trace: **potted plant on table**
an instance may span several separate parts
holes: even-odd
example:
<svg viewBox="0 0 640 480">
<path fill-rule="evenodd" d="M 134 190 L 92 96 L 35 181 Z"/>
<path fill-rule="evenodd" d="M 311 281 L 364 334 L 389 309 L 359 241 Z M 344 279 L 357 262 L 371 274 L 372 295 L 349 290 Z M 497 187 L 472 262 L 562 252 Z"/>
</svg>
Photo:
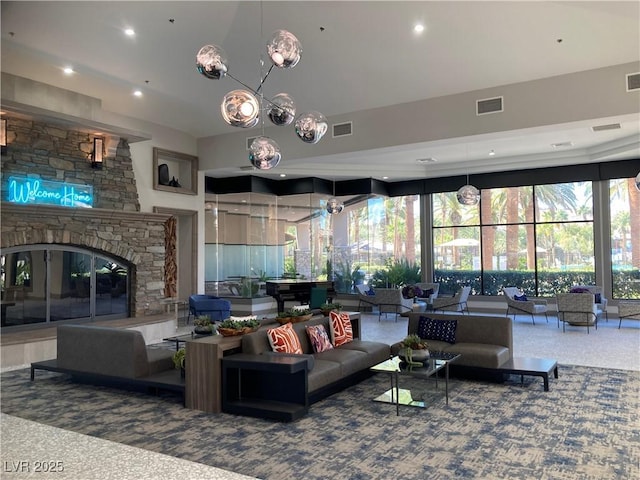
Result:
<svg viewBox="0 0 640 480">
<path fill-rule="evenodd" d="M 194 319 L 194 332 L 197 334 L 213 334 L 214 330 L 214 325 L 211 320 L 209 315 L 201 315 Z"/>
<path fill-rule="evenodd" d="M 342 309 L 342 305 L 339 303 L 323 303 L 320 307 L 320 311 L 325 317 L 328 316 L 331 311 L 339 311 Z"/>
<path fill-rule="evenodd" d="M 249 317 L 241 320 L 231 318 L 220 322 L 217 329 L 220 334 L 224 336 L 235 336 L 253 332 L 259 327 L 260 323 L 256 317 Z"/>
<path fill-rule="evenodd" d="M 416 334 L 410 334 L 403 339 L 401 343 L 401 348 L 397 355 L 410 365 L 422 365 L 422 363 L 429 358 L 428 344 Z"/>
<path fill-rule="evenodd" d="M 287 323 L 296 323 L 305 321 L 310 320 L 313 316 L 312 310 L 307 309 L 293 309 L 281 312 L 277 315 L 276 320 L 279 323 L 283 325 Z"/>
</svg>

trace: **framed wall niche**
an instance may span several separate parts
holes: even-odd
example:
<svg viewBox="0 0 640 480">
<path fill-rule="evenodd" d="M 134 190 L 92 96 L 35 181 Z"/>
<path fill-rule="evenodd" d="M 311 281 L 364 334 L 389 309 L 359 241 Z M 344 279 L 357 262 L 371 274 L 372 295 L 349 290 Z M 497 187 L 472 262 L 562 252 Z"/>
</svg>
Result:
<svg viewBox="0 0 640 480">
<path fill-rule="evenodd" d="M 192 195 L 197 195 L 197 183 L 198 157 L 153 147 L 153 188 L 156 190 Z"/>
</svg>

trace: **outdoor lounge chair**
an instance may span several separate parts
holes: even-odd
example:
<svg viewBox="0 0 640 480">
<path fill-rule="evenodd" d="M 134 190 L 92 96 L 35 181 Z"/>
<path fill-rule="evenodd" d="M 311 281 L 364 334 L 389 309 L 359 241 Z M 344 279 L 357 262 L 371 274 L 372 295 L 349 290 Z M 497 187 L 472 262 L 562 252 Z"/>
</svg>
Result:
<svg viewBox="0 0 640 480">
<path fill-rule="evenodd" d="M 506 316 L 513 313 L 513 321 L 518 313 L 530 314 L 534 325 L 535 325 L 535 314 L 544 314 L 548 324 L 547 307 L 547 300 L 519 300 L 515 298 L 518 297 L 520 290 L 516 287 L 504 287 L 503 290 L 505 298 L 507 302 L 507 309 Z"/>
<path fill-rule="evenodd" d="M 432 305 L 434 310 L 450 311 L 463 312 L 461 313 L 469 312 L 467 302 L 471 290 L 471 286 L 464 286 L 452 297 L 441 297 L 434 299 Z"/>
</svg>

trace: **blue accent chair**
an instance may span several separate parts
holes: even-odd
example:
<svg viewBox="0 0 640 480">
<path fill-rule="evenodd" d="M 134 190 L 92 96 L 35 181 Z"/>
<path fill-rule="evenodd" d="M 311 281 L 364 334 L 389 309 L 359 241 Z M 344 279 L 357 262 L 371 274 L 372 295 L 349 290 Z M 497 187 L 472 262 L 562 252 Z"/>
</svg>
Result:
<svg viewBox="0 0 640 480">
<path fill-rule="evenodd" d="M 197 317 L 200 315 L 209 315 L 212 321 L 221 321 L 230 317 L 231 309 L 231 302 L 222 298 L 211 295 L 196 294 L 189 297 L 189 313 L 187 323 L 189 322 L 191 316 Z"/>
</svg>

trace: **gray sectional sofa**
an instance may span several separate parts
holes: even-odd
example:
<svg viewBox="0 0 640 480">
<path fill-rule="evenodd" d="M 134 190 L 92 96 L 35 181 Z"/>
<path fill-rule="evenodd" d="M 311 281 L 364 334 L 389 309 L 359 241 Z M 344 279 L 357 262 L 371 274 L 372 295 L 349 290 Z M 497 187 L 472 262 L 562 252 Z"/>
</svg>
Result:
<svg viewBox="0 0 640 480">
<path fill-rule="evenodd" d="M 330 321 L 327 317 L 294 324 L 293 327 L 301 343 L 303 354 L 293 357 L 306 360 L 306 369 L 307 399 L 311 404 L 370 375 L 369 368 L 389 358 L 390 354 L 390 346 L 384 343 L 369 341 L 364 341 L 356 338 L 351 342 L 324 352 L 314 353 L 305 329 L 307 325 L 323 324 L 328 334 L 330 332 L 329 325 Z M 265 357 L 280 357 L 288 354 L 273 353 L 268 338 L 267 329 L 263 328 L 256 332 L 243 336 L 242 343 L 242 355 L 261 355 Z"/>
<path fill-rule="evenodd" d="M 180 372 L 175 369 L 172 358 L 173 350 L 147 347 L 141 332 L 134 330 L 86 325 L 60 325 L 57 329 L 57 359 L 31 363 L 31 380 L 34 380 L 35 370 L 46 370 L 69 374 L 78 380 L 100 384 L 170 390 L 184 393 L 184 379 L 180 377 Z"/>
<path fill-rule="evenodd" d="M 501 316 L 480 316 L 460 314 L 439 314 L 427 312 L 409 314 L 407 334 L 417 334 L 419 323 L 421 317 L 450 322 L 455 322 L 455 343 L 439 340 L 427 339 L 429 351 L 440 351 L 457 353 L 462 355 L 452 365 L 453 370 L 467 370 L 486 371 L 499 368 L 508 361 L 513 359 L 513 344 L 512 323 L 510 318 Z M 392 353 L 396 354 L 400 348 L 400 341 L 391 346 Z"/>
</svg>

